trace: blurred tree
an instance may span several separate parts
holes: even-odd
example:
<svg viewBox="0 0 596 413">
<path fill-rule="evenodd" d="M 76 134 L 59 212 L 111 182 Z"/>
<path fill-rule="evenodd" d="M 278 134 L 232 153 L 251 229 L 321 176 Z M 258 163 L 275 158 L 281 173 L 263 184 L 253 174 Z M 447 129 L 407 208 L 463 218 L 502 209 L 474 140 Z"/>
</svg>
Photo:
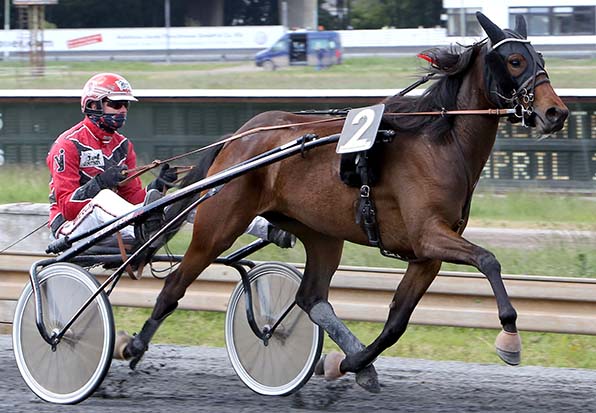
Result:
<svg viewBox="0 0 596 413">
<path fill-rule="evenodd" d="M 58 4 L 46 7 L 46 21 L 56 24 L 57 28 L 85 28 L 114 27 L 160 27 L 164 25 L 164 0 L 128 0 L 124 1 L 118 0 L 60 0 Z M 171 26 L 184 26 L 187 2 L 183 0 L 170 0 L 171 10 Z"/>
<path fill-rule="evenodd" d="M 323 0 L 318 0 L 318 24 L 326 30 L 338 30 L 345 29 L 344 23 L 338 15 L 333 15 L 325 8 L 322 6 L 326 3 L 329 3 L 329 1 Z"/>
<path fill-rule="evenodd" d="M 413 28 L 421 26 L 426 27 L 433 27 L 441 24 L 440 17 L 442 10 L 442 0 L 428 0 L 421 2 L 417 0 L 351 0 L 350 21 L 351 25 L 356 29 L 376 29 L 384 27 L 407 28 Z"/>
<path fill-rule="evenodd" d="M 422 2 L 417 0 L 318 0 L 319 24 L 328 29 L 345 29 L 349 25 L 359 29 L 374 29 L 387 26 L 394 27 L 433 27 L 441 24 L 442 0 L 427 0 Z M 162 27 L 164 23 L 164 0 L 60 0 L 58 4 L 46 7 L 46 20 L 58 28 L 141 27 Z M 279 25 L 279 0 L 224 0 L 224 25 Z M 186 0 L 170 0 L 172 26 L 183 26 L 197 23 L 196 8 L 192 7 L 193 3 Z M 342 15 L 333 15 L 326 9 L 321 7 L 324 2 L 343 11 Z M 16 8 L 11 6 L 11 28 L 17 28 L 17 15 Z M 3 22 L 3 7 L 0 7 L 0 18 Z"/>
<path fill-rule="evenodd" d="M 367 29 L 380 28 L 388 25 L 389 21 L 389 16 L 386 15 L 387 9 L 384 0 L 352 0 L 350 14 L 350 24 L 355 29 Z"/>
<path fill-rule="evenodd" d="M 224 0 L 224 25 L 276 25 L 280 24 L 279 17 L 278 0 Z"/>
</svg>

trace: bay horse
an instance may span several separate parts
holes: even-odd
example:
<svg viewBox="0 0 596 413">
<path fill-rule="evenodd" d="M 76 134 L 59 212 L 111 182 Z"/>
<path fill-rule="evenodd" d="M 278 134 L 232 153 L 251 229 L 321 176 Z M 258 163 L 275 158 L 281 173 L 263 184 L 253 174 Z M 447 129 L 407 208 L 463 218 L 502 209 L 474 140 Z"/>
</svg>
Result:
<svg viewBox="0 0 596 413">
<path fill-rule="evenodd" d="M 413 310 L 437 275 L 442 262 L 472 265 L 486 276 L 495 296 L 502 330 L 496 340 L 497 353 L 507 364 L 520 363 L 521 340 L 516 327 L 517 314 L 509 299 L 501 277 L 501 265 L 492 253 L 462 237 L 469 216 L 471 197 L 495 142 L 499 117 L 487 114 L 431 116 L 395 116 L 391 113 L 437 111 L 445 114 L 450 110 L 516 108 L 510 119 L 534 127 L 543 135 L 561 130 L 569 111 L 551 87 L 541 56 L 528 41 L 525 20 L 518 17 L 515 30 L 501 29 L 480 12 L 477 18 L 489 38 L 458 51 L 453 48 L 436 48 L 423 53 L 437 79 L 420 97 L 393 96 L 386 99 L 381 128 L 396 130 L 397 136 L 378 151 L 379 177 L 373 190 L 380 236 L 385 250 L 409 259 L 407 269 L 390 305 L 388 318 L 380 335 L 368 346 L 363 345 L 336 315 L 328 300 L 330 282 L 340 262 L 344 240 L 370 246 L 369 238 L 353 218 L 359 190 L 341 183 L 338 178 L 340 157 L 330 145 L 314 148 L 303 157 L 295 156 L 250 172 L 229 182 L 218 194 L 197 208 L 191 242 L 179 267 L 168 276 L 151 315 L 140 332 L 125 346 L 124 355 L 136 365 L 160 324 L 173 311 L 191 283 L 240 236 L 254 217 L 260 215 L 293 234 L 303 243 L 306 253 L 306 264 L 295 302 L 321 327 L 346 355 L 328 364 L 337 375 L 355 371 L 357 384 L 372 392 L 380 391 L 377 376 L 372 362 L 387 348 L 397 342 L 406 329 Z M 341 132 L 343 120 L 295 126 L 320 119 L 323 115 L 300 115 L 271 110 L 255 116 L 239 129 L 238 133 L 268 125 L 289 125 L 284 129 L 264 131 L 230 142 L 205 153 L 197 168 L 186 177 L 186 184 L 197 181 L 306 134 L 327 136 Z"/>
</svg>

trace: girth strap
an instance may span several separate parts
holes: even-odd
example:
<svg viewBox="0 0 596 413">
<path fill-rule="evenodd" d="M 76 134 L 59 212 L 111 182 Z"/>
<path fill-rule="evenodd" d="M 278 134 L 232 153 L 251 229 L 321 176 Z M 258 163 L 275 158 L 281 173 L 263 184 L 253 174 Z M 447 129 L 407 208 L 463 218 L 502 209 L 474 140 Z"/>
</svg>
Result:
<svg viewBox="0 0 596 413">
<path fill-rule="evenodd" d="M 382 255 L 388 257 L 402 260 L 408 262 L 417 260 L 415 256 L 408 257 L 395 252 L 391 252 L 385 249 L 383 245 L 377 219 L 377 210 L 372 196 L 372 186 L 371 171 L 368 162 L 368 151 L 358 153 L 356 164 L 356 171 L 360 176 L 361 183 L 359 199 L 357 209 L 355 212 L 355 220 L 357 224 L 361 226 L 368 239 L 369 245 L 379 248 Z"/>
<path fill-rule="evenodd" d="M 360 224 L 368 238 L 369 243 L 371 246 L 380 247 L 380 239 L 378 225 L 376 218 L 376 210 L 374 202 L 370 196 L 370 187 L 367 185 L 362 185 L 360 189 L 360 197 L 358 207 L 356 214 L 356 223 Z"/>
<path fill-rule="evenodd" d="M 376 218 L 376 210 L 373 199 L 371 197 L 371 190 L 370 185 L 372 184 L 371 179 L 368 161 L 368 152 L 362 152 L 358 154 L 356 165 L 356 171 L 359 175 L 362 184 L 360 188 L 360 195 L 355 220 L 357 224 L 361 226 L 367 236 L 370 246 L 380 247 L 380 238 L 377 219 Z"/>
</svg>

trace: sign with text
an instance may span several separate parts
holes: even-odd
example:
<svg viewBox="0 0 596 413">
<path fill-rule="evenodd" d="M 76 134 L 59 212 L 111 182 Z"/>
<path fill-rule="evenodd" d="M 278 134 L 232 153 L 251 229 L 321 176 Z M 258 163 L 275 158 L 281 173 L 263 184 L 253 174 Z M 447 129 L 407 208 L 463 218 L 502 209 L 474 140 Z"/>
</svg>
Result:
<svg viewBox="0 0 596 413">
<path fill-rule="evenodd" d="M 75 49 L 80 51 L 162 50 L 168 49 L 177 50 L 226 49 L 264 49 L 269 47 L 285 33 L 283 26 L 231 26 L 227 27 L 188 27 L 156 28 L 105 28 L 83 29 L 44 29 L 44 51 L 49 52 L 61 52 Z M 29 39 L 30 35 L 28 30 L 11 30 L 3 32 L 0 42 L 0 51 L 21 52 L 30 50 Z"/>
</svg>

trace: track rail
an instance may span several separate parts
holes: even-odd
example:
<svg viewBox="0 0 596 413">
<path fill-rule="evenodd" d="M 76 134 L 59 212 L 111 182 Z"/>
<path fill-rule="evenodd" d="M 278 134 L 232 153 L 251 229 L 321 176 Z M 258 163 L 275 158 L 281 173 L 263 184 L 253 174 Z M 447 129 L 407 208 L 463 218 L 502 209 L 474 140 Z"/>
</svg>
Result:
<svg viewBox="0 0 596 413">
<path fill-rule="evenodd" d="M 517 275 L 504 275 L 504 281 L 512 301 L 518 312 L 518 326 L 521 330 L 596 335 L 596 280 L 590 279 Z M 495 300 L 487 280 L 481 274 L 457 272 L 441 272 L 419 304 L 410 321 L 415 324 L 484 328 L 499 328 Z M 405 271 L 394 269 L 341 266 L 335 276 L 331 286 L 330 299 L 339 317 L 346 320 L 372 321 L 381 322 L 385 321 L 394 292 Z M 178 308 L 192 310 L 225 311 L 232 289 L 239 280 L 238 274 L 232 269 L 219 265 L 212 265 L 188 289 Z M 29 282 L 28 271 L 31 264 L 41 256 L 19 254 L 1 254 L 0 259 L 0 328 L 9 329 L 15 302 L 25 284 Z M 141 280 L 135 281 L 123 277 L 110 298 L 113 305 L 131 307 L 152 307 L 164 281 L 156 279 L 145 273 Z M 94 274 L 101 280 L 110 274 L 101 270 L 93 270 Z"/>
</svg>

